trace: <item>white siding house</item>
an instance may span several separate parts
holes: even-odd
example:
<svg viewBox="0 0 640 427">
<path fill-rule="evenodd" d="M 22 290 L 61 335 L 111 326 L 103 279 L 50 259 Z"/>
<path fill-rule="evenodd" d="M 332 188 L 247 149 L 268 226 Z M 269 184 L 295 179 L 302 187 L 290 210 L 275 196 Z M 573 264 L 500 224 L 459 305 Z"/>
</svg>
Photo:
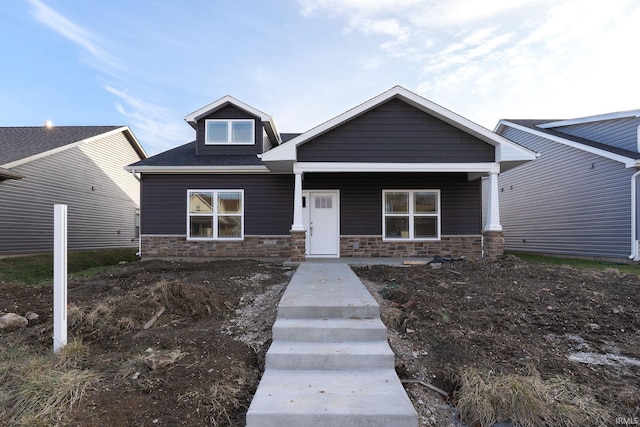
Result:
<svg viewBox="0 0 640 427">
<path fill-rule="evenodd" d="M 54 128 L 38 127 L 0 127 L 0 254 L 14 254 L 51 252 L 53 247 L 53 204 L 66 204 L 68 208 L 68 246 L 70 250 L 134 247 L 138 244 L 139 183 L 134 176 L 124 170 L 124 166 L 148 157 L 128 127 L 106 126 L 63 126 Z"/>
<path fill-rule="evenodd" d="M 501 174 L 499 178 L 501 222 L 503 226 L 506 251 L 562 255 L 600 259 L 638 259 L 638 210 L 637 183 L 640 160 L 639 140 L 640 110 L 635 110 L 567 120 L 501 120 L 495 130 L 498 134 L 538 153 L 538 160 Z"/>
</svg>

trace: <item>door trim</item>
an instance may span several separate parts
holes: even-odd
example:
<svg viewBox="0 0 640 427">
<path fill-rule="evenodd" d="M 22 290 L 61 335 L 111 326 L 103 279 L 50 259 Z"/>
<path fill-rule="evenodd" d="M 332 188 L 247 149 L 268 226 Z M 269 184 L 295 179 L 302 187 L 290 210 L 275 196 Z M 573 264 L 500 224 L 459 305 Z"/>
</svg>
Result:
<svg viewBox="0 0 640 427">
<path fill-rule="evenodd" d="M 340 258 L 340 211 L 341 207 L 340 200 L 340 190 L 330 190 L 314 189 L 312 190 L 306 190 L 302 191 L 302 196 L 307 201 L 303 208 L 303 224 L 306 231 L 305 252 L 305 256 L 309 258 Z M 310 253 L 310 229 L 309 225 L 310 221 L 310 195 L 313 193 L 331 193 L 335 195 L 336 199 L 336 216 L 335 218 L 336 230 L 335 240 L 336 254 L 325 254 L 319 255 Z"/>
</svg>

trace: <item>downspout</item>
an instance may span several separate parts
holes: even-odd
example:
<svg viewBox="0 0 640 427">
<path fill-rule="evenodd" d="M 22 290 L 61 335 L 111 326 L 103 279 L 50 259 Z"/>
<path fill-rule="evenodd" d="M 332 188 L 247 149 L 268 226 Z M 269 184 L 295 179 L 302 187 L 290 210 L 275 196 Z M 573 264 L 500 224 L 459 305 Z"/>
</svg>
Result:
<svg viewBox="0 0 640 427">
<path fill-rule="evenodd" d="M 632 175 L 631 180 L 631 254 L 628 258 L 634 261 L 639 261 L 640 259 L 638 248 L 638 243 L 636 237 L 637 229 L 636 231 L 637 215 L 637 178 L 640 174 L 640 169 Z"/>
</svg>

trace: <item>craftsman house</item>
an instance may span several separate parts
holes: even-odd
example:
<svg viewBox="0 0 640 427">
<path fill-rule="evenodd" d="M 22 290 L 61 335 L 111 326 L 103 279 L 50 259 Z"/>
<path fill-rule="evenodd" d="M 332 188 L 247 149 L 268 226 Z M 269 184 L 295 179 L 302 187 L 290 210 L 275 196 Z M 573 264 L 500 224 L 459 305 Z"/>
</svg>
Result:
<svg viewBox="0 0 640 427">
<path fill-rule="evenodd" d="M 41 127 L 0 127 L 0 255 L 53 252 L 53 222 L 54 204 L 66 204 L 68 208 L 67 241 L 69 250 L 130 247 L 138 246 L 139 194 L 139 182 L 122 168 L 128 164 L 146 158 L 146 154 L 128 127 L 108 126 L 45 126 Z"/>
<path fill-rule="evenodd" d="M 270 116 L 230 96 L 226 96 L 186 116 L 186 121 L 197 131 L 194 141 L 130 165 L 125 169 L 141 177 L 141 251 L 143 257 L 279 257 L 299 261 L 314 257 L 477 257 L 502 254 L 502 229 L 499 218 L 498 174 L 535 158 L 535 153 L 401 87 L 395 87 L 302 134 L 279 134 Z M 481 179 L 487 175 L 491 184 L 487 221 L 482 225 L 482 204 Z"/>
<path fill-rule="evenodd" d="M 574 256 L 578 257 L 640 260 L 638 248 L 639 217 L 638 176 L 640 172 L 640 109 L 565 120 L 500 120 L 495 132 L 540 154 L 539 160 L 502 174 L 499 179 L 502 224 L 504 228 L 505 248 L 512 251 Z"/>
</svg>

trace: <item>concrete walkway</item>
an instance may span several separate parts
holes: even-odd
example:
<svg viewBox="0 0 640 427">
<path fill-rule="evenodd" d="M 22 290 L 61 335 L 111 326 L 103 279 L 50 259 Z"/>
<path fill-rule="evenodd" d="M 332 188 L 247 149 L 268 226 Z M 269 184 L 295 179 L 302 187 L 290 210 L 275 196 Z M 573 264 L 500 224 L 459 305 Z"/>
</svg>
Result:
<svg viewBox="0 0 640 427">
<path fill-rule="evenodd" d="M 247 427 L 319 426 L 330 427 L 335 426 L 414 427 L 418 425 L 417 414 L 395 372 L 394 355 L 387 342 L 386 329 L 380 318 L 379 306 L 347 264 L 305 262 L 300 264 L 280 301 L 277 319 L 273 327 L 273 342 L 266 355 L 265 371 L 247 414 L 246 423 Z"/>
</svg>

